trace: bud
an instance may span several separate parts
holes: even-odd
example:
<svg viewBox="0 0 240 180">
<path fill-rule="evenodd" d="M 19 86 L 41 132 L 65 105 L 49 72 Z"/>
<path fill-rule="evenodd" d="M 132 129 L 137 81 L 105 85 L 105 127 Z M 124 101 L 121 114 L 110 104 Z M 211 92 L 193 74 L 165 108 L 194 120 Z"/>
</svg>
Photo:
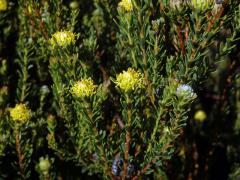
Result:
<svg viewBox="0 0 240 180">
<path fill-rule="evenodd" d="M 31 116 L 31 112 L 30 111 L 25 104 L 20 104 L 22 103 L 18 104 L 13 108 L 10 109 L 10 115 L 13 120 L 19 123 L 24 123 L 29 120 Z"/>
<path fill-rule="evenodd" d="M 79 8 L 79 3 L 76 1 L 72 1 L 71 3 L 70 1 L 69 7 L 74 10 Z"/>
<path fill-rule="evenodd" d="M 166 126 L 165 128 L 164 126 L 163 132 L 166 134 L 170 134 L 171 133 L 170 128 Z"/>
<path fill-rule="evenodd" d="M 193 8 L 200 10 L 202 10 L 202 11 L 206 9 L 210 8 L 213 3 L 213 0 L 192 0 L 192 4 Z"/>
<path fill-rule="evenodd" d="M 207 117 L 206 113 L 202 110 L 199 110 L 195 113 L 194 118 L 196 121 L 203 122 Z"/>
<path fill-rule="evenodd" d="M 152 20 L 152 29 L 154 32 L 158 32 L 160 23 L 161 20 L 159 19 L 155 20 Z M 163 20 L 164 22 L 164 19 Z"/>
<path fill-rule="evenodd" d="M 50 40 L 50 44 L 54 47 L 58 46 L 65 47 L 69 46 L 70 45 L 75 43 L 75 36 L 76 36 L 73 32 L 69 31 L 61 31 L 57 32 L 53 34 L 51 39 Z"/>
<path fill-rule="evenodd" d="M 75 96 L 80 98 L 81 97 L 88 97 L 96 93 L 96 90 L 97 86 L 95 85 L 94 84 L 92 79 L 90 78 L 86 79 L 83 79 L 77 82 L 72 86 L 70 92 L 71 90 L 71 94 Z"/>
<path fill-rule="evenodd" d="M 48 114 L 47 121 L 48 129 L 50 132 L 54 132 L 55 129 L 57 124 L 56 120 L 54 116 L 50 114 L 49 116 Z"/>
<path fill-rule="evenodd" d="M 38 166 L 40 171 L 43 175 L 47 175 L 48 174 L 51 167 L 51 163 L 49 159 L 47 158 L 49 157 L 45 158 L 41 157 L 39 160 L 39 162 Z"/>
<path fill-rule="evenodd" d="M 131 90 L 134 90 L 138 88 L 142 88 L 144 84 L 143 81 L 143 77 L 141 73 L 129 67 L 127 71 L 124 71 L 118 75 L 117 74 L 116 81 L 117 82 L 115 82 L 118 87 L 124 91 L 127 92 Z"/>
<path fill-rule="evenodd" d="M 133 10 L 133 5 L 131 0 L 121 0 L 123 1 L 119 2 L 118 6 L 127 12 L 129 12 Z"/>
<path fill-rule="evenodd" d="M 40 90 L 41 94 L 46 95 L 50 93 L 50 91 L 47 85 L 43 85 Z"/>
<path fill-rule="evenodd" d="M 194 98 L 196 95 L 193 90 L 191 86 L 184 84 L 182 85 L 181 85 L 177 88 L 176 92 L 178 96 L 189 98 Z"/>
<path fill-rule="evenodd" d="M 6 11 L 7 9 L 7 1 L 5 0 L 0 0 L 0 11 Z"/>
</svg>

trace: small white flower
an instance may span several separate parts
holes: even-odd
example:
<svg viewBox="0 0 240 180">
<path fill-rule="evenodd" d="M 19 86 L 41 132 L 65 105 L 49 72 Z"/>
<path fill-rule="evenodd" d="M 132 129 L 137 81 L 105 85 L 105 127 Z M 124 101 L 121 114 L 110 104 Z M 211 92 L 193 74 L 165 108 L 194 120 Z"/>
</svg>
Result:
<svg viewBox="0 0 240 180">
<path fill-rule="evenodd" d="M 46 94 L 50 93 L 50 91 L 47 85 L 43 85 L 43 87 L 42 85 L 40 91 L 42 94 Z"/>
<path fill-rule="evenodd" d="M 195 96 L 196 96 L 196 95 L 193 90 L 191 86 L 184 84 L 182 85 L 181 85 L 177 88 L 176 92 L 178 96 L 183 96 L 187 97 L 192 98 Z"/>
</svg>

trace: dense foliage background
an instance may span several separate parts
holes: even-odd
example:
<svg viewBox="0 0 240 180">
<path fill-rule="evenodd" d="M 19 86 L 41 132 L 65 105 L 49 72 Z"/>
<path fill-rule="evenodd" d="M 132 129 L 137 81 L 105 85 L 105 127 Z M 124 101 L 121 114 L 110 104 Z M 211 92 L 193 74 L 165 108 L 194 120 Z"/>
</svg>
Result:
<svg viewBox="0 0 240 180">
<path fill-rule="evenodd" d="M 59 0 L 0 0 L 0 175 L 0 179 L 190 179 L 236 179 L 240 178 L 240 48 L 240 2 L 232 0 L 192 0 L 187 1 L 175 0 L 81 0 L 77 1 Z"/>
</svg>

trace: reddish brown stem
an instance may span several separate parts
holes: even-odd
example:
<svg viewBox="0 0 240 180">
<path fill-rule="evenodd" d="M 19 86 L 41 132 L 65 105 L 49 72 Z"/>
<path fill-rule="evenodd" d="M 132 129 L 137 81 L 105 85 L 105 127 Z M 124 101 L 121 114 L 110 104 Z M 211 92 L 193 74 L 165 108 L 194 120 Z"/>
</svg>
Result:
<svg viewBox="0 0 240 180">
<path fill-rule="evenodd" d="M 189 38 L 189 22 L 187 28 L 186 26 L 185 37 L 185 41 L 188 42 Z"/>
<path fill-rule="evenodd" d="M 155 158 L 142 169 L 143 170 L 138 171 L 137 175 L 132 178 L 132 180 L 136 180 L 140 178 L 139 177 L 147 172 L 149 168 L 151 168 L 152 165 L 155 164 L 158 159 L 158 157 Z M 167 144 L 163 147 L 162 152 L 168 151 L 167 150 L 168 148 L 173 146 L 171 144 Z"/>
<path fill-rule="evenodd" d="M 185 44 L 184 46 L 184 41 L 181 30 L 180 26 L 177 26 L 177 32 L 180 43 L 180 47 L 183 55 L 184 57 L 186 55 Z"/>
<path fill-rule="evenodd" d="M 123 173 L 122 179 L 125 180 L 127 176 L 127 171 L 129 160 L 129 153 L 130 147 L 131 135 L 130 131 L 131 121 L 131 110 L 128 110 L 127 113 L 128 118 L 128 122 L 126 128 L 125 146 L 124 160 Z"/>
<path fill-rule="evenodd" d="M 211 20 L 208 25 L 207 32 L 210 32 L 214 24 L 219 18 L 223 16 L 224 12 L 224 7 L 221 7 L 221 8 L 214 18 L 214 19 Z"/>
<path fill-rule="evenodd" d="M 130 142 L 131 136 L 129 131 L 127 131 L 126 136 L 125 148 L 124 159 L 124 166 L 123 175 L 123 179 L 126 179 L 127 174 L 127 170 L 128 164 L 129 156 Z"/>
<path fill-rule="evenodd" d="M 146 173 L 149 168 L 156 162 L 157 158 L 155 159 L 150 163 L 145 166 L 141 171 L 139 171 L 137 175 L 132 178 L 132 180 L 136 180 L 140 178 L 138 177 L 142 174 Z"/>
<path fill-rule="evenodd" d="M 20 170 L 20 174 L 23 180 L 24 178 L 25 180 L 24 171 L 24 166 L 23 162 L 24 160 L 24 156 L 21 151 L 20 138 L 19 132 L 17 128 L 15 131 L 15 133 L 16 149 L 18 157 L 18 162 Z"/>
</svg>

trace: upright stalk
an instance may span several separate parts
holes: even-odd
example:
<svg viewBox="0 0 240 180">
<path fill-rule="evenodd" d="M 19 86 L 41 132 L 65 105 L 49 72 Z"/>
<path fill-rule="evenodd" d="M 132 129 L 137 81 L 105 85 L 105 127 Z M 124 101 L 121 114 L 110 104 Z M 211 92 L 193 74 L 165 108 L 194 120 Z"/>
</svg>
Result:
<svg viewBox="0 0 240 180">
<path fill-rule="evenodd" d="M 15 142 L 18 159 L 18 163 L 20 172 L 21 179 L 25 179 L 24 170 L 24 155 L 23 155 L 21 150 L 20 135 L 19 130 L 18 128 L 20 127 L 16 127 L 14 131 L 15 135 Z"/>
<path fill-rule="evenodd" d="M 130 148 L 131 134 L 131 123 L 132 115 L 131 108 L 128 108 L 127 113 L 127 123 L 125 127 L 126 127 L 125 145 L 124 161 L 123 174 L 123 179 L 126 179 L 127 175 L 127 172 L 129 160 L 129 152 Z M 130 103 L 128 95 L 127 94 L 126 101 L 129 106 Z"/>
</svg>

